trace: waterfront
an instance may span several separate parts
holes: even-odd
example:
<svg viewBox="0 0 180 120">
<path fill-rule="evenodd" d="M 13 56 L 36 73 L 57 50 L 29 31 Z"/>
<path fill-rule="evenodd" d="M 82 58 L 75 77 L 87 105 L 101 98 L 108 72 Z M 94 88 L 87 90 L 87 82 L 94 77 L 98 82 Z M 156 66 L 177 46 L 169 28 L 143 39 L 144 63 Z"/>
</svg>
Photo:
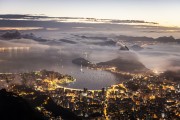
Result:
<svg viewBox="0 0 180 120">
<path fill-rule="evenodd" d="M 71 111 L 77 115 L 81 119 L 102 119 L 106 120 L 121 119 L 172 119 L 178 119 L 180 116 L 179 105 L 179 101 L 180 85 L 176 79 L 171 77 L 165 77 L 163 73 L 159 75 L 155 74 L 133 75 L 130 80 L 122 83 L 123 84 L 112 85 L 108 87 L 97 90 L 81 89 L 67 88 L 61 86 L 65 80 L 67 82 L 73 82 L 74 79 L 70 76 L 65 76 L 61 74 L 56 72 L 43 70 L 44 71 L 39 71 L 30 73 L 26 73 L 12 74 L 13 73 L 5 74 L 0 74 L 1 83 L 9 80 L 6 90 L 13 92 L 19 95 L 35 105 L 35 109 L 42 113 L 45 116 L 50 119 L 61 120 L 60 114 L 57 114 L 55 118 L 53 110 L 48 109 L 49 104 L 55 103 Z M 17 78 L 22 79 L 22 84 L 14 84 Z M 38 101 L 38 104 L 35 103 Z M 42 101 L 40 102 L 38 100 Z"/>
</svg>

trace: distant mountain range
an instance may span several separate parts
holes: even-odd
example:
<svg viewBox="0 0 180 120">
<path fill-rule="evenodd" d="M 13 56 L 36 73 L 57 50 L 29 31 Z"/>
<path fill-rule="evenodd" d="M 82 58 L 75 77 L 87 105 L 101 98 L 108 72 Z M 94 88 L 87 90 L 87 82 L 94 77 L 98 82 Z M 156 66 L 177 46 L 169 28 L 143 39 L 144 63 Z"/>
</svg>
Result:
<svg viewBox="0 0 180 120">
<path fill-rule="evenodd" d="M 121 40 L 128 42 L 146 41 L 151 42 L 159 42 L 164 43 L 173 42 L 180 43 L 180 39 L 176 39 L 172 36 L 167 36 L 155 38 L 149 37 L 137 37 L 131 36 L 119 35 L 121 36 L 116 36 L 115 40 L 116 39 Z M 19 39 L 23 38 L 27 39 L 31 39 L 38 42 L 46 42 L 51 41 L 52 43 L 52 40 L 50 40 L 35 36 L 33 33 L 27 34 L 22 34 L 18 31 L 17 30 L 15 31 L 10 31 L 3 33 L 0 37 L 2 39 L 8 40 L 15 39 Z M 103 46 L 114 46 L 116 45 L 116 41 L 112 40 L 113 39 L 108 39 L 108 37 L 97 37 L 99 36 L 95 37 L 81 36 L 74 35 L 83 39 L 87 39 L 102 40 L 101 42 L 94 41 L 94 42 L 89 43 L 87 44 L 91 44 Z M 61 39 L 57 41 L 71 44 L 76 44 L 76 42 L 69 40 L 65 39 Z M 132 46 L 134 50 L 135 49 L 141 49 L 137 46 Z"/>
<path fill-rule="evenodd" d="M 156 38 L 141 36 L 138 37 L 134 36 L 118 35 L 120 36 L 117 36 L 113 39 L 119 40 L 123 40 L 129 42 L 145 41 L 153 42 L 154 41 L 165 43 L 170 42 L 175 42 L 180 43 L 180 39 L 176 39 L 172 36 L 164 36 Z M 74 35 L 83 39 L 99 40 L 104 40 L 104 43 L 100 42 L 99 44 L 101 45 L 105 45 L 106 42 L 106 45 L 115 45 L 116 43 L 116 42 L 110 39 L 107 38 L 109 37 L 92 36 L 94 37 L 88 36 L 82 35 L 84 36 Z M 136 47 L 138 46 L 133 46 Z"/>
<path fill-rule="evenodd" d="M 22 34 L 18 31 L 11 31 L 7 32 L 1 35 L 0 38 L 4 39 L 5 40 L 19 39 L 24 38 L 25 39 L 29 39 L 39 42 L 48 42 L 48 44 L 53 44 L 53 42 L 58 43 L 56 42 L 61 42 L 71 44 L 76 44 L 76 42 L 70 40 L 64 39 L 57 40 L 57 41 L 45 39 L 40 37 L 36 37 L 33 33 L 27 34 Z"/>
<path fill-rule="evenodd" d="M 175 42 L 180 43 L 180 39 L 176 39 L 172 36 L 165 36 L 156 38 L 148 37 L 137 37 L 131 36 L 119 35 L 121 36 L 117 36 L 116 38 L 122 40 L 126 40 L 124 41 L 130 42 L 135 41 L 133 42 L 142 41 L 147 41 L 151 42 L 155 41 L 164 43 L 169 42 Z"/>
</svg>

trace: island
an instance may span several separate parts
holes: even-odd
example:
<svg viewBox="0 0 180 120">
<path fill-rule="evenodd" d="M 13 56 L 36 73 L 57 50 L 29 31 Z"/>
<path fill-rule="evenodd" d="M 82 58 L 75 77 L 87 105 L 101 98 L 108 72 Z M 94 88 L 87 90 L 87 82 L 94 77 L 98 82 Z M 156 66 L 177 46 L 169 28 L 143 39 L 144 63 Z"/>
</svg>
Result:
<svg viewBox="0 0 180 120">
<path fill-rule="evenodd" d="M 73 63 L 80 66 L 89 67 L 91 69 L 98 69 L 114 72 L 114 73 L 121 72 L 140 73 L 149 71 L 149 69 L 148 69 L 140 62 L 136 59 L 131 60 L 130 58 L 130 60 L 124 59 L 120 57 L 116 58 L 109 61 L 97 63 L 95 64 L 83 58 L 77 58 L 73 60 L 72 59 L 72 63 Z"/>
</svg>

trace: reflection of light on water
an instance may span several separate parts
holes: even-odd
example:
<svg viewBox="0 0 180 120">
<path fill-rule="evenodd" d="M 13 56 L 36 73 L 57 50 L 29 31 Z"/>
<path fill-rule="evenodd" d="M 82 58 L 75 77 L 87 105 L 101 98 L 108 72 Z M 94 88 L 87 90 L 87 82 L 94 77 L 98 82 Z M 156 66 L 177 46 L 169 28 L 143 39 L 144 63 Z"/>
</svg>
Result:
<svg viewBox="0 0 180 120">
<path fill-rule="evenodd" d="M 0 47 L 0 50 L 1 52 L 8 51 L 10 52 L 14 50 L 14 51 L 21 50 L 21 51 L 25 50 L 29 51 L 30 49 L 30 47 Z"/>
<path fill-rule="evenodd" d="M 27 46 L 17 46 L 19 47 L 15 46 L 17 47 L 0 47 L 0 54 L 5 55 L 7 55 L 8 58 L 13 58 L 13 56 L 16 57 L 19 55 L 21 55 L 29 53 L 29 52 L 31 48 Z"/>
<path fill-rule="evenodd" d="M 42 27 L 1 27 L 0 30 L 33 30 L 44 29 Z"/>
<path fill-rule="evenodd" d="M 73 88 L 77 88 L 80 89 L 78 88 L 84 89 L 82 88 L 95 89 L 101 89 L 101 88 L 109 86 L 113 84 L 119 83 L 121 81 L 116 81 L 116 76 L 115 76 L 112 74 L 106 71 L 98 70 L 88 69 L 84 69 L 87 67 L 82 67 L 83 71 L 81 72 L 80 68 L 76 66 L 72 65 L 70 68 L 66 66 L 65 68 L 64 66 L 64 69 L 59 68 L 61 73 L 68 74 L 74 77 L 75 79 L 76 77 L 76 82 L 74 82 L 64 85 L 64 86 Z"/>
</svg>

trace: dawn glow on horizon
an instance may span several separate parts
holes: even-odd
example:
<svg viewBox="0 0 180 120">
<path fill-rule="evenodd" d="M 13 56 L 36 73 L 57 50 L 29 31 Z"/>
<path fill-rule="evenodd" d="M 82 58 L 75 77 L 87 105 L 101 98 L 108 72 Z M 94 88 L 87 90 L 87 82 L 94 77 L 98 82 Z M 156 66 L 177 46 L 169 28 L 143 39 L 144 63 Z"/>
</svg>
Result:
<svg viewBox="0 0 180 120">
<path fill-rule="evenodd" d="M 91 18 L 110 19 L 131 20 L 143 20 L 151 22 L 156 22 L 160 24 L 160 25 L 169 26 L 176 26 L 180 27 L 180 16 L 178 15 L 178 11 L 180 11 L 180 1 L 178 0 L 0 0 L 0 14 L 34 14 L 39 15 L 41 14 L 49 16 L 58 17 L 86 17 Z"/>
</svg>

